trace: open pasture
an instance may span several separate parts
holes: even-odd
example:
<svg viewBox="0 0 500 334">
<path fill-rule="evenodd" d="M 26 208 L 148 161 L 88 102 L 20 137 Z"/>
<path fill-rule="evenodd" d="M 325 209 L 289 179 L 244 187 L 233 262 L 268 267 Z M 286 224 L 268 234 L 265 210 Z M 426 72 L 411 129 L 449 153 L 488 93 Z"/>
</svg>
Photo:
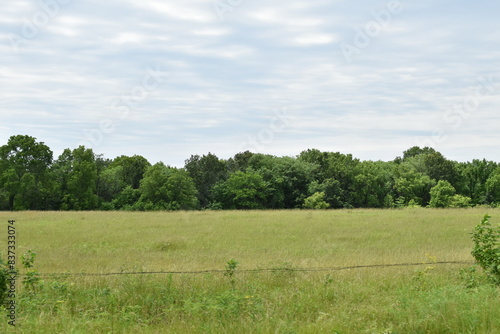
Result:
<svg viewBox="0 0 500 334">
<path fill-rule="evenodd" d="M 34 267 L 43 277 L 34 290 L 25 288 L 19 278 L 16 330 L 4 323 L 0 327 L 4 332 L 36 333 L 381 333 L 499 333 L 500 329 L 498 289 L 486 283 L 478 273 L 460 270 L 470 268 L 472 264 L 441 264 L 432 262 L 472 261 L 470 232 L 486 213 L 491 213 L 493 223 L 500 221 L 500 209 L 426 209 L 417 208 L 398 210 L 256 211 L 114 212 L 1 212 L 0 221 L 16 220 L 17 257 L 31 249 L 37 253 Z M 77 273 L 96 274 L 138 272 L 176 272 L 215 270 L 220 272 L 99 276 L 44 276 L 53 273 Z M 341 270 L 300 271 L 296 269 L 415 263 L 432 263 L 410 266 L 358 268 Z M 7 247 L 7 227 L 0 238 L 0 250 L 4 259 Z M 237 262 L 232 269 L 228 262 L 233 259 Z M 252 269 L 270 269 L 258 273 Z"/>
</svg>

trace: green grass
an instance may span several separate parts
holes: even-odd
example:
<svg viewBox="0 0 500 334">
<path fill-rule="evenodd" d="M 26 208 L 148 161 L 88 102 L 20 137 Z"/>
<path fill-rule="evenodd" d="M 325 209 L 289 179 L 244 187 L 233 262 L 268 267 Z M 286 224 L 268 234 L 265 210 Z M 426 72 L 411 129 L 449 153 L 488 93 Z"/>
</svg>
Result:
<svg viewBox="0 0 500 334">
<path fill-rule="evenodd" d="M 15 330 L 4 322 L 0 324 L 0 331 L 18 333 L 388 333 L 500 333 L 500 319 L 496 311 L 500 308 L 499 289 L 488 284 L 478 273 L 460 274 L 460 270 L 471 265 L 459 264 L 364 268 L 335 271 L 301 272 L 281 269 L 294 268 L 323 268 L 362 265 L 430 262 L 435 261 L 473 261 L 470 233 L 488 211 L 494 223 L 499 221 L 500 209 L 476 209 L 434 210 L 417 208 L 400 210 L 165 212 L 140 213 L 130 212 L 0 212 L 0 223 L 4 221 L 4 238 L 0 237 L 0 250 L 5 258 L 7 247 L 7 219 L 16 219 L 17 252 L 19 256 L 31 248 L 37 252 L 35 267 L 40 273 L 98 273 L 138 271 L 192 271 L 216 269 L 223 271 L 228 261 L 234 259 L 239 262 L 234 281 L 222 272 L 199 274 L 164 274 L 45 278 L 35 292 L 26 291 L 19 282 L 17 325 Z M 277 270 L 257 273 L 238 270 L 273 267 Z"/>
</svg>

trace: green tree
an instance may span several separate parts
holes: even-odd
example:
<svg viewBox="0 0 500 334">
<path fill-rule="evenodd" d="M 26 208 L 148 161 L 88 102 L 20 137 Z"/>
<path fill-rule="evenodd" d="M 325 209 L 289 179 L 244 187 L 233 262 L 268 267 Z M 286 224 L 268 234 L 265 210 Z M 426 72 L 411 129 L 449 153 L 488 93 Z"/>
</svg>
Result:
<svg viewBox="0 0 500 334">
<path fill-rule="evenodd" d="M 452 185 L 457 183 L 458 179 L 458 171 L 456 167 L 457 163 L 446 159 L 440 152 L 434 152 L 436 153 L 426 154 L 424 157 L 425 173 L 432 179 L 437 180 L 435 181 L 444 180 L 449 181 Z"/>
<path fill-rule="evenodd" d="M 459 172 L 460 180 L 457 184 L 457 189 L 458 193 L 466 196 L 472 199 L 473 204 L 486 204 L 488 196 L 486 186 L 487 181 L 498 166 L 498 164 L 492 161 L 474 159 L 470 162 L 460 163 L 457 165 Z"/>
<path fill-rule="evenodd" d="M 227 168 L 230 173 L 233 173 L 237 171 L 244 171 L 247 169 L 249 162 L 250 158 L 255 154 L 251 152 L 247 150 L 247 151 L 242 152 L 235 154 L 235 156 L 227 161 Z"/>
<path fill-rule="evenodd" d="M 490 177 L 486 180 L 485 185 L 487 202 L 489 203 L 496 204 L 500 204 L 500 168 L 496 168 L 490 175 Z"/>
<path fill-rule="evenodd" d="M 133 187 L 129 185 L 124 188 L 111 202 L 111 208 L 116 209 L 131 210 L 135 210 L 140 208 L 137 205 L 140 199 L 141 195 L 141 190 L 132 188 Z"/>
<path fill-rule="evenodd" d="M 193 180 L 185 170 L 166 166 L 161 161 L 147 169 L 140 183 L 141 201 L 146 203 L 145 209 L 176 210 L 182 210 L 195 209 L 197 205 L 197 194 L 196 187 Z"/>
<path fill-rule="evenodd" d="M 136 155 L 130 157 L 122 155 L 116 158 L 113 161 L 102 159 L 97 160 L 98 172 L 97 193 L 101 202 L 101 206 L 106 209 L 119 209 L 125 206 L 129 206 L 135 204 L 129 202 L 137 195 L 140 184 L 146 170 L 151 165 L 144 157 Z M 123 196 L 119 195 L 128 187 L 138 191 L 134 192 L 127 191 Z"/>
<path fill-rule="evenodd" d="M 403 152 L 403 160 L 405 160 L 409 158 L 418 156 L 419 155 L 424 155 L 436 153 L 435 149 L 428 147 L 421 148 L 418 146 L 414 146 L 410 148 Z"/>
<path fill-rule="evenodd" d="M 52 195 L 50 175 L 50 169 L 52 162 L 53 154 L 49 147 L 42 142 L 37 142 L 36 138 L 25 135 L 10 136 L 6 145 L 0 146 L 0 189 L 4 197 L 7 201 L 6 206 L 9 210 L 37 209 L 40 210 L 47 209 Z"/>
<path fill-rule="evenodd" d="M 140 186 L 140 182 L 144 176 L 145 171 L 146 172 L 147 168 L 151 166 L 147 159 L 139 155 L 135 155 L 131 157 L 123 155 L 114 159 L 110 166 L 112 168 L 121 167 L 121 181 L 130 186 L 134 189 L 138 189 Z"/>
<path fill-rule="evenodd" d="M 330 208 L 343 208 L 347 206 L 342 202 L 342 198 L 344 198 L 343 192 L 344 192 L 341 188 L 339 181 L 332 178 L 329 178 L 320 182 L 316 180 L 312 181 L 309 185 L 308 189 L 308 193 L 312 195 L 319 192 L 325 194 L 323 200 L 328 203 Z"/>
<path fill-rule="evenodd" d="M 396 202 L 400 203 L 402 200 L 404 205 L 408 205 L 411 202 L 418 205 L 423 206 L 427 205 L 430 199 L 430 189 L 437 183 L 428 176 L 417 171 L 412 165 L 407 162 L 403 162 L 397 166 L 394 171 L 394 191 Z"/>
<path fill-rule="evenodd" d="M 327 166 L 325 172 L 326 178 L 331 178 L 339 181 L 341 189 L 343 190 L 341 200 L 345 208 L 354 206 L 353 199 L 353 195 L 356 191 L 355 186 L 355 179 L 357 167 L 360 162 L 359 159 L 353 158 L 352 154 L 344 154 L 337 152 L 337 153 L 328 153 Z"/>
<path fill-rule="evenodd" d="M 317 149 L 309 149 L 301 152 L 298 156 L 298 160 L 314 164 L 318 166 L 317 173 L 317 178 L 319 181 L 323 181 L 327 178 L 326 171 L 328 166 L 328 162 L 329 152 L 322 152 Z"/>
<path fill-rule="evenodd" d="M 215 155 L 209 152 L 208 155 L 204 155 L 201 157 L 198 155 L 192 155 L 189 159 L 185 161 L 185 168 L 194 181 L 197 189 L 200 207 L 204 208 L 208 206 L 209 203 L 213 201 L 212 193 L 211 192 L 213 187 L 216 183 L 226 179 L 227 177 L 227 169 L 226 162 L 220 159 Z"/>
<path fill-rule="evenodd" d="M 448 181 L 444 180 L 440 180 L 435 186 L 431 188 L 430 193 L 431 197 L 430 199 L 429 206 L 435 208 L 445 208 L 450 207 L 452 203 L 453 197 L 456 193 L 455 189 Z"/>
<path fill-rule="evenodd" d="M 389 163 L 380 161 L 363 161 L 356 167 L 356 174 L 354 177 L 354 186 L 351 196 L 353 206 L 358 207 L 380 208 L 386 206 L 386 197 L 391 194 L 392 188 L 394 184 L 392 176 L 393 163 Z"/>
<path fill-rule="evenodd" d="M 19 197 L 20 179 L 16 172 L 16 170 L 12 168 L 7 169 L 3 170 L 0 176 L 0 187 L 4 199 L 4 203 L 3 208 L 9 210 L 14 210 L 15 208 L 16 200 L 15 202 L 16 197 Z"/>
<path fill-rule="evenodd" d="M 436 151 L 432 148 L 426 147 L 422 148 L 415 146 L 404 152 L 404 158 L 399 163 L 405 162 L 412 165 L 417 172 L 424 174 L 436 181 L 443 180 L 448 180 L 453 186 L 458 180 L 458 176 L 457 163 L 446 159 L 441 153 Z"/>
<path fill-rule="evenodd" d="M 245 172 L 237 171 L 229 176 L 227 180 L 217 183 L 213 189 L 215 201 L 224 209 L 265 209 L 268 196 L 269 186 L 260 174 L 250 171 Z"/>
<path fill-rule="evenodd" d="M 290 157 L 276 157 L 271 155 L 255 154 L 249 161 L 249 169 L 255 171 L 262 176 L 269 186 L 267 193 L 269 195 L 266 207 L 275 209 L 284 208 L 300 208 L 304 200 L 308 195 L 308 190 L 309 184 L 313 181 L 318 165 L 310 163 Z"/>
<path fill-rule="evenodd" d="M 94 154 L 92 149 L 87 149 L 83 145 L 73 150 L 65 149 L 54 165 L 54 171 L 60 184 L 61 198 L 61 210 L 91 210 L 96 209 L 98 202 L 98 197 L 96 193 L 97 176 L 97 168 Z"/>
<path fill-rule="evenodd" d="M 110 202 L 128 185 L 124 182 L 123 173 L 123 166 L 118 166 L 114 167 L 109 167 L 104 170 L 100 173 L 98 177 L 97 190 L 97 194 L 102 201 L 106 202 Z"/>
<path fill-rule="evenodd" d="M 318 166 L 313 175 L 315 182 L 310 185 L 309 194 L 320 191 L 325 192 L 325 201 L 330 204 L 332 208 L 339 208 L 343 207 L 348 208 L 354 206 L 356 189 L 355 180 L 357 173 L 357 167 L 360 162 L 359 159 L 355 159 L 351 154 L 343 154 L 339 152 L 322 152 L 316 149 L 310 149 L 300 153 L 298 157 L 299 160 L 314 164 Z"/>
</svg>

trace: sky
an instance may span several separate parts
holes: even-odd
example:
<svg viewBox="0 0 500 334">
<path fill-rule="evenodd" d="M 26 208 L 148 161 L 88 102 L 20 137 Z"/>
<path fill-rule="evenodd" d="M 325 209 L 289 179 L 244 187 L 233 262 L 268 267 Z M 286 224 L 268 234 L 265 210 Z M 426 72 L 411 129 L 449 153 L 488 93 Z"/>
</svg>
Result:
<svg viewBox="0 0 500 334">
<path fill-rule="evenodd" d="M 500 161 L 500 22 L 498 18 L 500 3 L 496 1 L 434 0 L 358 1 L 336 0 L 175 0 L 16 0 L 3 4 L 0 15 L 0 145 L 5 145 L 11 135 L 30 135 L 49 145 L 56 159 L 65 148 L 75 149 L 81 144 L 110 159 L 123 155 L 142 155 L 152 163 L 160 162 L 180 168 L 191 155 L 212 153 L 225 160 L 245 150 L 279 156 L 295 156 L 307 149 L 347 153 L 362 160 L 392 160 L 411 146 L 432 146 L 450 160 L 469 161 L 476 158 Z"/>
</svg>

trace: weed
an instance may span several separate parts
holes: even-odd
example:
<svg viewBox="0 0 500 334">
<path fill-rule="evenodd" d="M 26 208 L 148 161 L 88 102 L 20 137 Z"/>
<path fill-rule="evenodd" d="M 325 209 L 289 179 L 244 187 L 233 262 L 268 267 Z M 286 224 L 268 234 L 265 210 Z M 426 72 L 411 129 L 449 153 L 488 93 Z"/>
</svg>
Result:
<svg viewBox="0 0 500 334">
<path fill-rule="evenodd" d="M 416 283 L 416 289 L 420 291 L 425 291 L 429 289 L 429 283 L 430 281 L 428 276 L 429 276 L 431 271 L 435 269 L 435 267 L 433 266 L 427 266 L 425 269 L 421 270 L 417 270 L 415 275 L 412 280 Z"/>
<path fill-rule="evenodd" d="M 9 270 L 7 265 L 0 257 L 0 305 L 4 305 L 6 294 L 7 296 L 8 286 Z"/>
<path fill-rule="evenodd" d="M 469 289 L 476 289 L 482 285 L 484 284 L 484 280 L 483 275 L 480 275 L 477 270 L 477 266 L 471 266 L 466 268 L 462 268 L 459 273 L 459 278 L 463 281 L 466 288 Z"/>
<path fill-rule="evenodd" d="M 234 286 L 236 278 L 235 277 L 236 269 L 239 263 L 236 260 L 232 259 L 227 262 L 224 275 L 229 278 L 231 283 L 234 289 Z"/>
<path fill-rule="evenodd" d="M 324 286 L 326 287 L 332 284 L 334 281 L 333 277 L 329 274 L 327 275 L 326 276 L 324 282 Z"/>
<path fill-rule="evenodd" d="M 37 270 L 30 270 L 26 272 L 26 273 L 22 283 L 28 291 L 35 293 L 40 282 L 40 276 Z M 22 257 L 22 264 L 25 269 L 30 269 L 34 267 L 34 262 L 36 257 L 36 253 L 30 249 Z"/>
</svg>

